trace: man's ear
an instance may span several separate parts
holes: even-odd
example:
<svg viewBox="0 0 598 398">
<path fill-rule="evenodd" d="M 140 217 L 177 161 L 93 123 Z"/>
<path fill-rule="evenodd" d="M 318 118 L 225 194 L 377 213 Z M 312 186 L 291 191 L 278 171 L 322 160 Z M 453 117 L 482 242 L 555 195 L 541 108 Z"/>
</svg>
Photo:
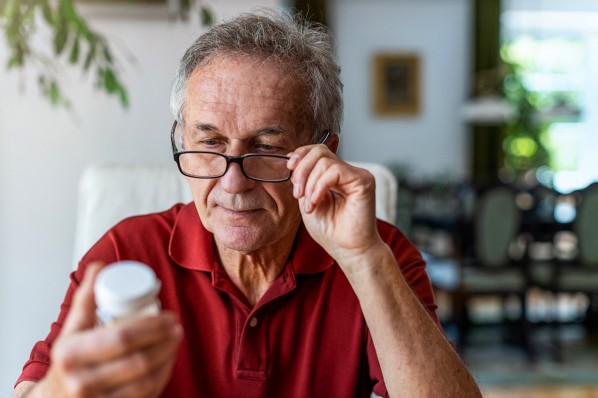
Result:
<svg viewBox="0 0 598 398">
<path fill-rule="evenodd" d="M 327 140 L 326 144 L 332 152 L 336 154 L 340 141 L 340 139 L 338 135 L 336 134 L 332 134 L 332 136 Z"/>
</svg>

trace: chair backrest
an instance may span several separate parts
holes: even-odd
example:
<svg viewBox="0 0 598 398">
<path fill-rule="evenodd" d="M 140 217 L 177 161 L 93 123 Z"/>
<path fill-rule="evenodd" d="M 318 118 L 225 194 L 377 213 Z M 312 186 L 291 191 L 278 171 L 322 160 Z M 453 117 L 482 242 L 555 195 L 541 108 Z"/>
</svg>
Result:
<svg viewBox="0 0 598 398">
<path fill-rule="evenodd" d="M 376 184 L 375 192 L 376 198 L 376 217 L 395 225 L 397 208 L 398 192 L 398 183 L 396 177 L 386 166 L 377 163 L 363 162 L 358 162 L 350 161 L 349 163 L 355 166 L 368 170 L 374 176 Z"/>
<path fill-rule="evenodd" d="M 586 266 L 591 266 L 598 267 L 598 184 L 593 184 L 581 191 L 581 202 L 578 208 L 575 220 L 573 224 L 573 231 L 576 235 L 578 239 L 578 255 L 580 263 Z"/>
<path fill-rule="evenodd" d="M 165 210 L 177 203 L 187 203 L 192 201 L 192 196 L 184 177 L 180 174 L 174 162 L 170 164 L 102 164 L 90 166 L 84 171 L 80 180 L 73 263 L 75 266 L 88 249 L 111 227 L 121 220 L 129 216 L 144 214 Z M 396 180 L 391 171 L 381 164 L 355 162 L 351 162 L 353 165 L 367 169 L 373 174 L 376 180 L 376 213 L 378 218 L 394 224 L 398 189 Z"/>
<path fill-rule="evenodd" d="M 84 170 L 79 184 L 78 201 L 73 259 L 75 265 L 93 244 L 111 227 L 124 218 L 135 215 L 144 214 L 165 210 L 177 203 L 182 202 L 186 203 L 192 200 L 191 193 L 184 178 L 174 164 L 99 164 L 90 166 Z"/>
<path fill-rule="evenodd" d="M 478 198 L 476 206 L 474 225 L 475 229 L 475 251 L 478 262 L 489 267 L 497 267 L 506 265 L 510 263 L 509 248 L 512 242 L 516 238 L 520 223 L 520 213 L 516 205 L 515 198 L 515 194 L 510 188 L 503 186 L 497 186 L 487 190 Z"/>
</svg>

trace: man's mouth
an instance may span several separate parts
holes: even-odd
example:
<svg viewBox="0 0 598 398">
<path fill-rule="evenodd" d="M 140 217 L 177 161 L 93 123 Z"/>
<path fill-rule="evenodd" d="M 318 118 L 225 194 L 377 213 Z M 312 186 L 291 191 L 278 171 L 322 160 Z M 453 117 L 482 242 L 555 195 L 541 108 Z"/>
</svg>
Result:
<svg viewBox="0 0 598 398">
<path fill-rule="evenodd" d="M 255 209 L 235 208 L 230 208 L 223 206 L 218 206 L 227 213 L 235 215 L 246 215 L 254 213 L 258 211 L 260 209 Z"/>
</svg>

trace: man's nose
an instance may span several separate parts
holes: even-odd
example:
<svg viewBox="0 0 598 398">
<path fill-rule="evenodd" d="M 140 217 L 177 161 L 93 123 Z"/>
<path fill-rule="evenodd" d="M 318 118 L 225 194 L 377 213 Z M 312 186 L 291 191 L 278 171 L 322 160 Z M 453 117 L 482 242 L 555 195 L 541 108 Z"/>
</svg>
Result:
<svg viewBox="0 0 598 398">
<path fill-rule="evenodd" d="M 232 162 L 229 166 L 227 171 L 220 179 L 220 184 L 227 192 L 232 193 L 238 193 L 249 190 L 255 186 L 256 181 L 252 180 L 245 176 L 243 172 L 240 164 L 236 162 Z"/>
</svg>

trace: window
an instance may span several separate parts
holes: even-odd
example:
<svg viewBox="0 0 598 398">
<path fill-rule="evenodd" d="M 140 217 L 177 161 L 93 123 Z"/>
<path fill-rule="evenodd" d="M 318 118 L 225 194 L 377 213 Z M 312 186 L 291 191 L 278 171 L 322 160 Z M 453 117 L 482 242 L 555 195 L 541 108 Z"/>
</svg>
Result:
<svg viewBox="0 0 598 398">
<path fill-rule="evenodd" d="M 598 5 L 593 1 L 572 1 L 567 3 L 569 10 L 558 9 L 555 1 L 551 9 L 549 2 L 506 0 L 503 5 L 501 21 L 503 60 L 518 65 L 518 74 L 529 95 L 530 101 L 538 111 L 535 117 L 549 125 L 541 134 L 540 140 L 550 156 L 544 175 L 548 174 L 557 190 L 567 192 L 584 187 L 598 179 L 598 102 Z"/>
</svg>

